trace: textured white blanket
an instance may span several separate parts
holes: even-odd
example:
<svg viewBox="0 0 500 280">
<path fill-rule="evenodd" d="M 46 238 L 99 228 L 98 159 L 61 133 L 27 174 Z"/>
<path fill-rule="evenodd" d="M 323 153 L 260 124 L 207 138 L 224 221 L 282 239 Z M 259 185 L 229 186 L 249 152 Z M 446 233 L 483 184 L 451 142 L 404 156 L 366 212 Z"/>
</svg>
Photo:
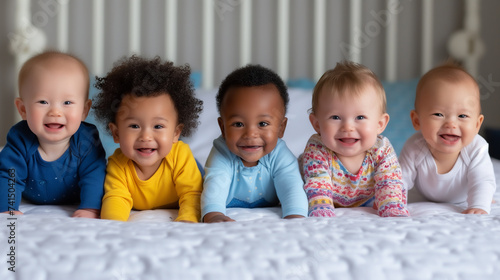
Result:
<svg viewBox="0 0 500 280">
<path fill-rule="evenodd" d="M 24 203 L 20 209 L 26 213 L 14 220 L 6 214 L 1 214 L 0 249 L 1 254 L 0 279 L 239 279 L 500 279 L 500 204 L 493 204 L 491 215 L 462 215 L 460 206 L 422 202 L 409 204 L 412 218 L 380 218 L 369 208 L 337 209 L 337 217 L 281 220 L 279 208 L 249 209 L 229 209 L 228 214 L 239 222 L 219 224 L 189 224 L 170 222 L 177 212 L 173 210 L 158 210 L 134 212 L 129 222 L 69 218 L 75 208 L 71 206 L 37 206 Z M 9 263 L 11 251 L 9 246 L 15 246 L 15 262 Z M 500 161 L 494 160 L 495 169 L 500 176 Z M 500 202 L 500 191 L 494 199 Z M 11 240 L 15 240 L 15 244 L 7 244 Z M 9 270 L 14 265 L 15 273 Z M 13 221 L 15 226 L 8 227 Z"/>
</svg>

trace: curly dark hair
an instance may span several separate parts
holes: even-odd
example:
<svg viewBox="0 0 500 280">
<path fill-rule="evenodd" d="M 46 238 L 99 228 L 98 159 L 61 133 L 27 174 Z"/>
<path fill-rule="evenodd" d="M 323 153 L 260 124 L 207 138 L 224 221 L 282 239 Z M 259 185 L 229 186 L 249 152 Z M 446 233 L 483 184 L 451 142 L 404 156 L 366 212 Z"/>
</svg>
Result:
<svg viewBox="0 0 500 280">
<path fill-rule="evenodd" d="M 285 115 L 287 110 L 289 99 L 287 88 L 285 84 L 279 75 L 273 71 L 260 65 L 252 65 L 248 65 L 237 69 L 230 73 L 222 82 L 219 88 L 216 100 L 217 108 L 220 115 L 222 101 L 228 90 L 233 87 L 247 87 L 260 86 L 270 84 L 274 84 L 278 90 L 284 103 Z"/>
<path fill-rule="evenodd" d="M 104 77 L 96 77 L 95 87 L 100 90 L 99 94 L 93 100 L 94 104 L 92 107 L 95 111 L 96 118 L 107 126 L 107 124 L 116 122 L 116 115 L 121 102 L 124 96 L 131 94 L 138 97 L 150 96 L 151 97 L 158 96 L 162 94 L 168 94 L 172 99 L 178 115 L 178 123 L 183 125 L 183 129 L 181 135 L 186 137 L 191 135 L 193 131 L 198 125 L 198 119 L 199 115 L 203 109 L 203 102 L 195 97 L 193 85 L 190 80 L 190 75 L 191 71 L 189 65 L 175 67 L 172 62 L 168 61 L 163 62 L 158 56 L 150 60 L 134 55 L 129 58 L 125 57 L 118 61 L 110 72 Z"/>
</svg>

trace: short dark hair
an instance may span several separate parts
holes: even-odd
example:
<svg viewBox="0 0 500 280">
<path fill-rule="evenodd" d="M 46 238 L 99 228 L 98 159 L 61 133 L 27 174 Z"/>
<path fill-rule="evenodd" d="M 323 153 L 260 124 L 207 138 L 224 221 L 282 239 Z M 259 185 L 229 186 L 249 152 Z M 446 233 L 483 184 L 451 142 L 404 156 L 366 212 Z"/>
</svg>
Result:
<svg viewBox="0 0 500 280">
<path fill-rule="evenodd" d="M 152 97 L 167 93 L 171 98 L 178 115 L 178 123 L 183 125 L 182 136 L 190 136 L 195 128 L 198 126 L 198 119 L 203 107 L 203 102 L 195 97 L 194 88 L 190 80 L 190 75 L 191 71 L 189 65 L 175 67 L 172 62 L 168 61 L 163 62 L 158 56 L 152 59 L 147 59 L 134 55 L 129 58 L 125 57 L 118 61 L 110 72 L 104 77 L 96 77 L 95 87 L 100 90 L 99 94 L 94 99 L 94 103 L 93 107 L 97 119 L 106 125 L 110 123 L 115 123 L 118 110 L 124 96 L 131 94 L 138 97 Z"/>
<path fill-rule="evenodd" d="M 228 90 L 233 87 L 247 87 L 260 86 L 270 84 L 274 84 L 278 90 L 284 103 L 284 111 L 286 115 L 289 97 L 286 85 L 278 74 L 271 70 L 260 65 L 247 65 L 247 66 L 239 68 L 230 73 L 222 82 L 219 88 L 216 98 L 217 108 L 220 115 L 222 102 Z"/>
</svg>

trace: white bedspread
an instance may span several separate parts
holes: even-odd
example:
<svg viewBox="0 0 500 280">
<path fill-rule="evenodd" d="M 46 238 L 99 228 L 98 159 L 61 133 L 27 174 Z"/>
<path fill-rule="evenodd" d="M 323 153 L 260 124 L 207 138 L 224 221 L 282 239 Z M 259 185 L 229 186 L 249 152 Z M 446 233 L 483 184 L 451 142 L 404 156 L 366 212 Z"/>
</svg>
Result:
<svg viewBox="0 0 500 280">
<path fill-rule="evenodd" d="M 177 212 L 173 210 L 158 210 L 134 212 L 129 222 L 121 222 L 68 217 L 76 208 L 71 206 L 37 206 L 23 203 L 21 209 L 25 214 L 12 221 L 7 214 L 0 214 L 1 225 L 0 246 L 2 255 L 0 279 L 257 279 L 500 279 L 500 204 L 494 204 L 490 215 L 461 215 L 459 206 L 426 202 L 408 204 L 412 218 L 380 218 L 370 208 L 337 209 L 337 217 L 281 220 L 279 208 L 249 209 L 229 209 L 228 214 L 239 222 L 218 224 L 190 224 L 170 222 Z M 15 272 L 9 271 L 8 255 L 10 251 L 8 241 L 13 235 L 15 239 Z M 498 180 L 500 180 L 500 161 L 494 160 Z M 12 232 L 7 225 L 15 221 L 15 228 Z M 494 199 L 500 202 L 500 191 Z"/>
</svg>

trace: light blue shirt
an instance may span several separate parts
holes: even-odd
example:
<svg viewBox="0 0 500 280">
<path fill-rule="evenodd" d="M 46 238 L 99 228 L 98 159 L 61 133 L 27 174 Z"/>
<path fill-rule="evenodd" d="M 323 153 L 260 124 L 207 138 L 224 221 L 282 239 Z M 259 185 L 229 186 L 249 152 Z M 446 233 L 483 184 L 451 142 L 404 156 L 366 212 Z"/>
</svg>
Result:
<svg viewBox="0 0 500 280">
<path fill-rule="evenodd" d="M 228 149 L 224 139 L 220 137 L 214 140 L 212 149 L 206 162 L 203 192 L 201 197 L 202 217 L 211 212 L 217 212 L 226 213 L 226 207 L 235 207 L 250 208 L 275 206 L 281 204 L 283 217 L 291 215 L 301 215 L 307 218 L 308 203 L 298 165 L 297 159 L 288 148 L 283 140 L 279 139 L 274 150 L 260 159 L 257 165 L 253 167 L 245 167 L 241 159 Z"/>
</svg>

